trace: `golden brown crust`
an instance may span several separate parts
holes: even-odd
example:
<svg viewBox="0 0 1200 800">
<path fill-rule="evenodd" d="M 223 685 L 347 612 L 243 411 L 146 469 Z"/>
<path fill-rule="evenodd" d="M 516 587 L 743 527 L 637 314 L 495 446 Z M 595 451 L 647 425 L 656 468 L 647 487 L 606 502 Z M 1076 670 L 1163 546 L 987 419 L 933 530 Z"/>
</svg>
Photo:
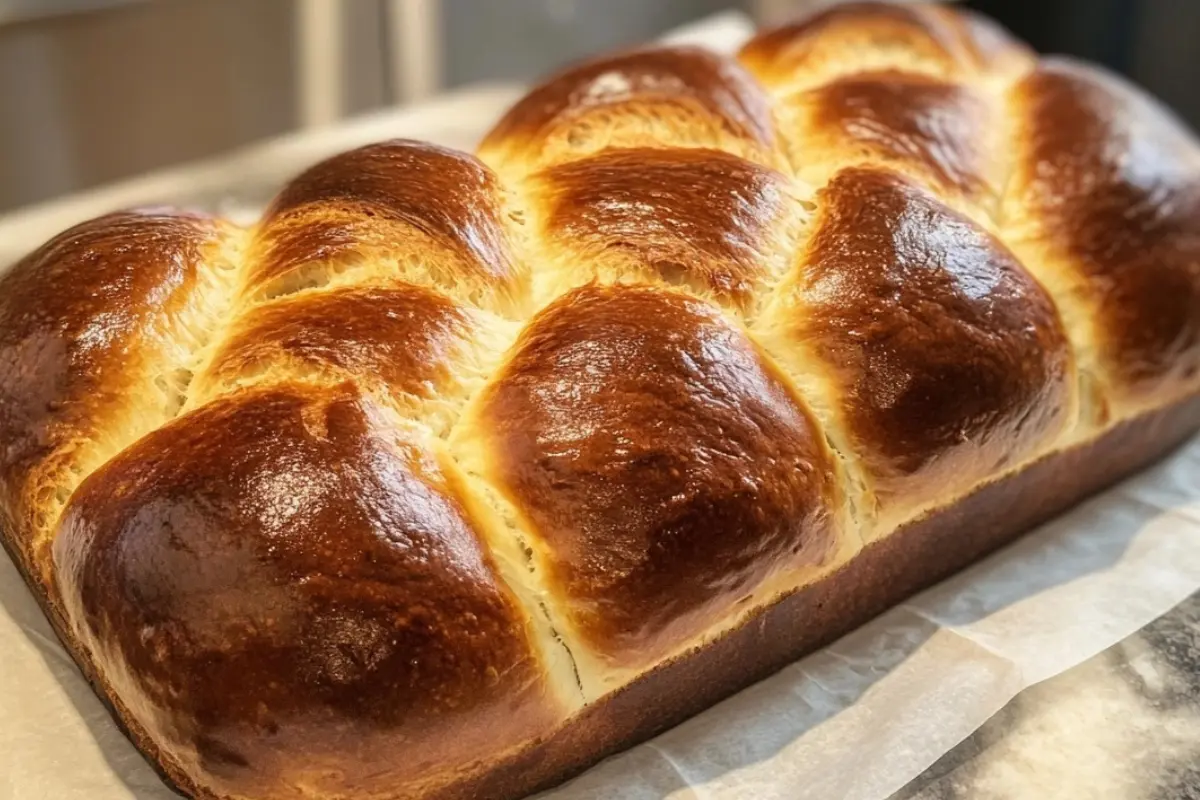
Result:
<svg viewBox="0 0 1200 800">
<path fill-rule="evenodd" d="M 541 256 L 549 256 L 550 264 L 541 264 L 543 274 L 554 270 L 554 294 L 595 279 L 628 278 L 682 285 L 745 309 L 765 280 L 781 265 L 771 263 L 776 253 L 785 251 L 785 238 L 796 204 L 783 174 L 718 150 L 698 149 L 617 149 L 558 165 L 537 174 L 530 183 L 531 204 L 538 209 L 536 231 Z"/>
<path fill-rule="evenodd" d="M 484 392 L 476 426 L 493 462 L 493 478 L 526 519 L 545 561 L 548 582 L 578 634 L 600 658 L 625 666 L 646 666 L 729 613 L 768 575 L 820 563 L 837 547 L 833 513 L 841 503 L 832 483 L 833 461 L 806 412 L 746 338 L 704 304 L 684 296 L 644 287 L 590 287 L 569 292 L 537 316 L 525 331 L 501 373 Z"/>
<path fill-rule="evenodd" d="M 1005 202 L 1006 238 L 1064 303 L 1064 310 L 1078 336 L 1077 349 L 1094 354 L 1085 365 L 1096 373 L 1113 405 L 1136 408 L 1196 388 L 1200 370 L 1200 148 L 1173 114 L 1137 89 L 1098 69 L 1065 60 L 1047 60 L 1013 90 L 1014 114 L 1019 121 L 1015 170 Z"/>
<path fill-rule="evenodd" d="M 1049 455 L 1021 471 L 980 488 L 946 509 L 935 511 L 867 549 L 834 576 L 779 600 L 706 646 L 670 661 L 574 716 L 551 735 L 490 765 L 489 769 L 425 795 L 430 800 L 454 800 L 467 797 L 518 798 L 568 779 L 609 755 L 652 737 L 852 630 L 898 602 L 948 576 L 1096 492 L 1150 464 L 1192 436 L 1200 422 L 1200 397 L 1193 397 L 1119 423 L 1095 441 Z M 66 645 L 101 698 L 109 703 L 118 721 L 153 765 L 164 770 L 166 779 L 188 795 L 205 800 L 222 800 L 177 766 L 137 724 L 111 686 L 96 670 L 38 580 L 28 573 L 24 576 Z M 9 536 L 0 539 L 12 553 Z"/>
<path fill-rule="evenodd" d="M 1070 447 L 1027 466 L 909 524 L 891 536 L 870 545 L 833 575 L 789 594 L 702 647 L 661 664 L 575 716 L 553 736 L 497 765 L 494 769 L 441 795 L 434 800 L 471 797 L 514 798 L 557 784 L 615 752 L 644 741 L 831 642 L 893 606 L 994 551 L 1098 491 L 1152 463 L 1192 436 L 1200 423 L 1200 397 L 1192 397 L 1114 426 L 1093 442 Z"/>
<path fill-rule="evenodd" d="M 547 729 L 562 716 L 531 641 L 525 614 L 493 572 L 492 561 L 430 455 L 400 436 L 381 409 L 347 388 L 284 387 L 223 398 L 156 431 L 88 478 L 72 498 L 54 546 L 64 605 L 102 673 L 143 729 L 190 774 L 204 775 L 210 792 L 266 797 L 304 791 L 326 797 L 392 797 L 436 788 Z"/>
<path fill-rule="evenodd" d="M 812 354 L 830 376 L 839 411 L 878 502 L 885 531 L 891 511 L 903 517 L 931 501 L 954 496 L 1027 459 L 1055 440 L 1072 420 L 1074 378 L 1071 353 L 1051 299 L 999 241 L 907 179 L 884 171 L 853 167 L 838 174 L 821 193 L 809 243 L 782 288 L 767 323 L 789 330 L 792 345 Z"/>
<path fill-rule="evenodd" d="M 230 329 L 194 391 L 208 397 L 214 388 L 227 389 L 255 381 L 277 369 L 281 374 L 302 377 L 316 373 L 336 381 L 356 379 L 380 383 L 400 399 L 432 400 L 441 392 L 452 391 L 457 378 L 452 368 L 460 351 L 469 346 L 472 333 L 471 317 L 446 297 L 431 290 L 399 281 L 381 285 L 343 286 L 325 292 L 290 295 L 249 310 Z"/>
<path fill-rule="evenodd" d="M 806 18 L 756 36 L 742 48 L 738 58 L 761 83 L 772 90 L 809 86 L 847 73 L 885 69 L 895 69 L 947 78 L 967 78 L 994 71 L 1007 72 L 1024 68 L 1033 60 L 1031 52 L 995 23 L 975 15 L 957 13 L 933 4 L 866 1 L 839 3 Z"/>
<path fill-rule="evenodd" d="M 737 63 L 700 48 L 678 47 L 640 50 L 582 63 L 551 77 L 514 106 L 486 136 L 478 151 L 483 160 L 503 171 L 518 174 L 611 147 L 704 147 L 720 149 L 766 164 L 776 163 L 775 137 L 769 105 L 760 88 Z"/>
<path fill-rule="evenodd" d="M 998 193 L 996 169 L 991 154 L 989 130 L 994 124 L 991 107 L 975 89 L 956 83 L 913 73 L 889 71 L 848 74 L 817 87 L 781 98 L 784 121 L 781 132 L 791 149 L 793 166 L 810 183 L 823 184 L 837 169 L 853 165 L 886 165 L 925 180 L 945 196 L 962 199 L 978 207 L 990 205 Z"/>
<path fill-rule="evenodd" d="M 155 210 L 111 214 L 71 228 L 15 265 L 0 283 L 0 429 L 5 446 L 0 449 L 0 485 L 4 522 L 29 570 L 41 574 L 47 565 L 41 550 L 59 509 L 82 474 L 94 467 L 97 452 L 130 438 L 128 430 L 148 431 L 168 418 L 176 401 L 173 371 L 180 364 L 154 362 L 175 357 L 181 317 L 194 313 L 206 257 L 219 241 L 221 223 L 202 216 Z"/>
<path fill-rule="evenodd" d="M 518 303 L 524 279 L 522 266 L 514 259 L 505 231 L 503 197 L 494 174 L 471 155 L 420 142 L 396 140 L 362 147 L 327 159 L 298 176 L 276 197 L 264 217 L 254 241 L 247 293 L 260 296 L 282 293 L 314 282 L 302 270 L 314 266 L 325 269 L 324 274 L 364 261 L 387 274 L 417 280 L 468 301 L 505 310 Z"/>
<path fill-rule="evenodd" d="M 179 214 L 118 215 L 76 228 L 26 260 L 0 287 L 0 534 L 73 656 L 148 757 L 188 794 L 207 799 L 511 797 L 548 784 L 695 712 L 840 633 L 1164 452 L 1200 425 L 1200 156 L 1190 134 L 1161 108 L 1118 81 L 1058 60 L 1043 63 L 987 19 L 937 6 L 854 3 L 754 40 L 737 61 L 684 47 L 631 52 L 565 70 L 517 104 L 473 156 L 404 140 L 365 147 L 316 165 L 281 192 L 249 238 L 215 220 Z"/>
</svg>

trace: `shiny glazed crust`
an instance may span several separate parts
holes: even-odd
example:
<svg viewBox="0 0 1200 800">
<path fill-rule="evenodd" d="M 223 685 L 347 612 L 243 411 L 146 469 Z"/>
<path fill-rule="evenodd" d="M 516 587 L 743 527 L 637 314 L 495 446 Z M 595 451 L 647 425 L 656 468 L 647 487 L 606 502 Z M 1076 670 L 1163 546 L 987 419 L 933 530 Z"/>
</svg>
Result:
<svg viewBox="0 0 1200 800">
<path fill-rule="evenodd" d="M 253 228 L 172 210 L 124 211 L 74 227 L 28 256 L 0 281 L 0 504 L 5 544 L 76 660 L 142 751 L 185 793 L 209 799 L 514 797 L 554 783 L 689 716 L 841 634 L 1165 453 L 1200 427 L 1200 147 L 1171 114 L 1135 88 L 1090 66 L 1037 57 L 988 20 L 935 6 L 853 3 L 754 38 L 736 60 L 685 47 L 629 51 L 564 70 L 520 100 L 471 155 L 412 141 L 381 142 L 319 163 L 287 185 Z"/>
</svg>

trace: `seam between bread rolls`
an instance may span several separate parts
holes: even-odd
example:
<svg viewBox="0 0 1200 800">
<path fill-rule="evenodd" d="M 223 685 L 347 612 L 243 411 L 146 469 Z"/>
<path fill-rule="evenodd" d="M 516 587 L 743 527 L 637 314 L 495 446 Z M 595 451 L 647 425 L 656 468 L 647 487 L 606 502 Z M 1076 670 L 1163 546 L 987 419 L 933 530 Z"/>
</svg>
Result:
<svg viewBox="0 0 1200 800">
<path fill-rule="evenodd" d="M 244 232 L 231 223 L 220 221 L 214 240 L 204 247 L 195 266 L 197 286 L 177 314 L 163 321 L 161 333 L 166 344 L 168 361 L 146 364 L 148 381 L 140 390 L 150 393 L 159 403 L 156 414 L 150 419 L 117 417 L 90 442 L 79 448 L 85 454 L 71 468 L 71 478 L 53 488 L 43 487 L 37 496 L 45 503 L 37 524 L 43 532 L 34 545 L 43 553 L 52 543 L 60 516 L 79 484 L 143 435 L 168 422 L 183 412 L 193 379 L 207 351 L 219 338 L 218 334 L 229 313 L 232 294 L 230 287 L 235 283 Z M 47 557 L 38 567 L 49 582 L 54 583 L 52 564 Z M 152 214 L 158 211 L 151 208 L 144 213 Z"/>
</svg>

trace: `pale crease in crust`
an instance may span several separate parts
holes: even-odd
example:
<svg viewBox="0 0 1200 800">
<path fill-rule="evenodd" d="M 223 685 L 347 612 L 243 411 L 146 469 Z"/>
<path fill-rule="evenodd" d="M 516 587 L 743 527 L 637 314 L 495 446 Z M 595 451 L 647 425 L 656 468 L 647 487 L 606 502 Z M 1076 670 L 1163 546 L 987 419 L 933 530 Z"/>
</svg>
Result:
<svg viewBox="0 0 1200 800">
<path fill-rule="evenodd" d="M 141 401 L 98 426 L 96 436 L 64 451 L 70 463 L 63 470 L 48 462 L 46 480 L 30 489 L 40 510 L 38 547 L 45 548 L 57 518 L 79 483 L 148 431 L 228 395 L 286 382 L 327 387 L 350 380 L 429 440 L 431 450 L 462 495 L 503 580 L 524 606 L 549 679 L 572 713 L 636 680 L 647 669 L 614 666 L 583 643 L 565 608 L 571 599 L 549 588 L 545 576 L 546 545 L 492 482 L 492 455 L 476 445 L 471 431 L 482 423 L 472 402 L 502 369 L 526 322 L 561 294 L 587 283 L 646 283 L 694 295 L 712 304 L 760 350 L 764 362 L 781 372 L 799 404 L 813 416 L 831 453 L 841 496 L 828 559 L 817 567 L 773 572 L 760 583 L 718 623 L 675 647 L 661 662 L 672 662 L 733 630 L 786 594 L 818 582 L 852 561 L 865 545 L 960 499 L 946 496 L 905 507 L 902 516 L 881 519 L 868 468 L 858 455 L 841 413 L 838 390 L 809 344 L 796 341 L 779 321 L 786 306 L 780 289 L 810 233 L 818 190 L 843 167 L 866 163 L 907 174 L 988 232 L 1003 237 L 1017 214 L 1004 203 L 1006 186 L 1017 167 L 1006 148 L 1014 135 L 1009 92 L 1036 64 L 1029 52 L 984 21 L 927 8 L 877 14 L 873 3 L 864 10 L 829 17 L 789 45 L 786 30 L 759 38 L 744 50 L 736 73 L 753 75 L 760 83 L 735 87 L 769 109 L 779 142 L 751 141 L 690 97 L 677 102 L 663 98 L 661 85 L 652 97 L 631 96 L 587 111 L 574 128 L 560 116 L 529 140 L 489 137 L 479 154 L 507 183 L 500 186 L 494 214 L 517 274 L 513 281 L 490 284 L 474 277 L 461 251 L 452 252 L 417 221 L 402 239 L 365 241 L 353 254 L 313 258 L 280 276 L 254 282 L 250 275 L 264 248 L 249 246 L 255 231 L 227 230 L 205 256 L 194 297 L 170 323 L 169 346 L 150 363 L 130 353 L 130 367 L 145 375 Z M 667 272 L 638 260 L 645 243 L 614 241 L 580 246 L 577 229 L 548 232 L 546 169 L 573 165 L 606 152 L 636 147 L 710 147 L 787 172 L 780 190 L 786 204 L 753 245 L 763 267 L 747 303 L 738 303 L 693 274 Z M 440 354 L 449 377 L 420 391 L 393 386 L 375 374 L 355 374 L 331 362 L 284 352 L 230 366 L 222 347 L 258 313 L 338 290 L 392 285 L 398 282 L 424 287 L 448 299 L 465 319 L 464 339 Z M 790 102 L 807 102 L 834 81 L 861 74 L 900 74 L 965 88 L 988 121 L 968 159 L 979 170 L 980 184 L 960 192 L 948 189 L 917 164 L 920 152 L 902 149 L 882 155 L 874 145 L 841 150 L 837 139 L 821 139 L 817 163 L 804 143 L 813 124 L 805 110 L 778 108 Z M 1070 336 L 1071 355 L 1081 366 L 1070 404 L 1080 406 L 1076 422 L 960 495 L 1011 476 L 1052 453 L 1097 439 L 1123 420 L 1157 404 L 1151 401 L 1115 413 L 1090 366 L 1099 359 L 1097 325 L 1078 286 L 1039 262 L 1025 265 L 1048 292 Z M 330 224 L 363 212 L 341 206 L 312 214 Z M 1197 388 L 1200 379 L 1161 398 L 1163 405 Z M 204 775 L 188 775 L 191 787 L 204 794 Z M 1017 253 L 1031 259 L 1042 254 L 1031 246 Z M 52 585 L 50 565 L 45 562 L 41 579 Z M 703 123 L 699 133 L 678 128 Z"/>
<path fill-rule="evenodd" d="M 73 491 L 88 476 L 139 437 L 174 418 L 184 406 L 192 378 L 231 308 L 232 288 L 236 286 L 244 233 L 229 223 L 217 223 L 210 241 L 200 248 L 198 264 L 190 265 L 195 271 L 194 286 L 189 296 L 145 331 L 148 343 L 123 354 L 125 370 L 141 377 L 143 384 L 116 404 L 110 404 L 111 416 L 98 422 L 90 438 L 76 438 L 61 443 L 33 473 L 38 477 L 28 485 L 26 504 L 38 510 L 32 521 L 29 546 L 37 569 L 46 580 L 52 580 L 49 547 L 55 526 Z M 25 521 L 14 520 L 22 528 Z"/>
</svg>

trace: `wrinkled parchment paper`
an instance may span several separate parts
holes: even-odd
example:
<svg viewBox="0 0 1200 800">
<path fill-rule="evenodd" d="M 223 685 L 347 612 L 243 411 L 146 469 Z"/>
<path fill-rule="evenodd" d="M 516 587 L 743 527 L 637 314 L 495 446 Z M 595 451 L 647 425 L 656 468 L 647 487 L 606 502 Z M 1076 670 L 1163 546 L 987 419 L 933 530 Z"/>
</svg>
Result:
<svg viewBox="0 0 1200 800">
<path fill-rule="evenodd" d="M 698 800 L 882 800 L 912 779 L 994 714 L 1022 689 L 1078 664 L 1133 633 L 1200 588 L 1200 442 L 1200 437 L 1164 462 L 1036 531 L 1002 552 L 896 608 L 851 635 L 655 739 L 609 759 L 573 781 L 541 796 L 543 800 L 694 798 Z M 10 562 L 0 556 L 0 800 L 166 800 L 174 797 L 119 731 L 61 647 Z M 674 37 L 731 49 L 746 33 L 745 19 L 724 17 Z"/>
</svg>

